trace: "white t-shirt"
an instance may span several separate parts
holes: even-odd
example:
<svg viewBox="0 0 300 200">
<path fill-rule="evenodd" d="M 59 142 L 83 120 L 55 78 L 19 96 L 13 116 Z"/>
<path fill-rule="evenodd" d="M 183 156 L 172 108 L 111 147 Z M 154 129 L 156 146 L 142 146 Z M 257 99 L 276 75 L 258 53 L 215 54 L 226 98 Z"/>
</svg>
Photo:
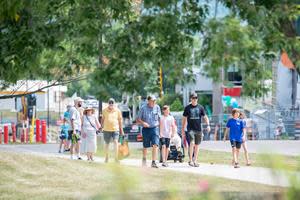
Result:
<svg viewBox="0 0 300 200">
<path fill-rule="evenodd" d="M 79 111 L 74 107 L 71 107 L 69 113 L 70 111 L 70 118 L 71 122 L 73 120 L 74 125 L 74 129 L 77 130 L 79 130 L 80 132 L 81 128 L 81 119 Z M 72 129 L 72 126 L 69 127 Z"/>
<path fill-rule="evenodd" d="M 172 127 L 175 127 L 175 121 L 174 117 L 170 115 L 166 116 L 162 115 L 160 121 L 160 133 L 162 137 L 167 138 L 171 138 L 172 132 Z"/>
</svg>

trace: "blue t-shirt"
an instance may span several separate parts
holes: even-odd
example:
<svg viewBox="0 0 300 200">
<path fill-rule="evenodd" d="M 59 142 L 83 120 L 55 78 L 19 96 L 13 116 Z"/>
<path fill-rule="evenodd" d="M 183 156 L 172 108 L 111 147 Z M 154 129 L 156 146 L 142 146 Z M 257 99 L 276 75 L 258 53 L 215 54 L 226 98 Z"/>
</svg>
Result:
<svg viewBox="0 0 300 200">
<path fill-rule="evenodd" d="M 61 127 L 61 135 L 66 136 L 64 137 L 68 137 L 68 135 L 69 125 L 66 123 L 64 124 L 62 124 Z"/>
<path fill-rule="evenodd" d="M 236 119 L 232 118 L 228 120 L 226 127 L 229 128 L 230 128 L 230 132 L 229 137 L 231 141 L 233 141 L 242 142 L 243 132 L 244 125 L 243 120 L 239 119 Z"/>
</svg>

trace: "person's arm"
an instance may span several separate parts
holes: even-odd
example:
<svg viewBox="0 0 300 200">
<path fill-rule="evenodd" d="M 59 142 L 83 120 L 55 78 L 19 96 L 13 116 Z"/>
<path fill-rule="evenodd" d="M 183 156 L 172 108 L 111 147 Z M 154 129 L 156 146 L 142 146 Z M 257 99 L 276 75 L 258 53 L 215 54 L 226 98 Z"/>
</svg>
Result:
<svg viewBox="0 0 300 200">
<path fill-rule="evenodd" d="M 224 135 L 223 141 L 226 141 L 227 136 L 229 129 L 230 128 L 226 127 Z"/>
<path fill-rule="evenodd" d="M 160 139 L 162 137 L 163 125 L 164 127 L 163 122 L 161 117 L 160 120 L 159 129 L 160 135 Z"/>
<path fill-rule="evenodd" d="M 242 139 L 244 143 L 246 139 L 246 134 L 247 134 L 245 126 L 242 130 L 243 130 L 243 136 Z"/>
<path fill-rule="evenodd" d="M 176 126 L 174 117 L 173 116 L 172 125 L 172 133 L 171 137 L 173 138 L 177 132 L 177 127 Z"/>
<path fill-rule="evenodd" d="M 203 118 L 207 126 L 207 132 L 209 133 L 211 130 L 208 116 L 206 114 Z"/>
<path fill-rule="evenodd" d="M 149 124 L 148 123 L 143 121 L 142 118 L 143 108 L 141 108 L 141 109 L 138 116 L 137 120 L 136 120 L 139 125 L 140 123 L 143 127 L 148 128 L 149 126 Z"/>
<path fill-rule="evenodd" d="M 187 122 L 187 117 L 183 116 L 182 121 L 182 127 L 181 132 L 183 137 L 185 137 L 185 129 Z"/>
<path fill-rule="evenodd" d="M 104 123 L 105 119 L 104 114 L 101 119 L 102 128 L 101 126 L 102 130 L 104 127 Z"/>
<path fill-rule="evenodd" d="M 122 115 L 120 110 L 119 113 L 118 119 L 119 129 L 120 135 L 124 135 L 123 126 L 122 119 Z"/>
<path fill-rule="evenodd" d="M 96 126 L 98 130 L 101 129 L 101 125 L 98 120 L 96 116 L 95 119 Z"/>
</svg>

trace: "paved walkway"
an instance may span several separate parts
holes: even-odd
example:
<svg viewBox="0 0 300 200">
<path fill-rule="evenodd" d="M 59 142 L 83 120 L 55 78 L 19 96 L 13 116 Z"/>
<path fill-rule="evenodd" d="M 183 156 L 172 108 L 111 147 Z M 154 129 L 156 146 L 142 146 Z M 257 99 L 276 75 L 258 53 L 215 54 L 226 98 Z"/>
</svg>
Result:
<svg viewBox="0 0 300 200">
<path fill-rule="evenodd" d="M 285 155 L 292 156 L 300 156 L 300 140 L 257 140 L 255 141 L 247 141 L 248 149 L 250 153 L 269 153 Z M 200 149 L 202 149 L 214 151 L 231 152 L 231 147 L 229 141 L 227 140 L 226 142 L 220 141 L 203 141 L 200 145 Z M 134 142 L 129 144 L 133 148 L 142 148 L 142 143 L 140 142 Z"/>
<path fill-rule="evenodd" d="M 206 175 L 237 180 L 243 181 L 247 181 L 257 183 L 269 185 L 287 187 L 289 184 L 288 179 L 285 173 L 278 171 L 274 172 L 273 170 L 267 168 L 257 167 L 247 167 L 243 166 L 238 169 L 234 169 L 231 165 L 226 165 L 201 163 L 199 168 L 190 167 L 185 163 L 170 163 L 169 168 L 161 168 L 158 170 L 170 170 L 178 172 L 192 173 L 202 175 Z M 46 145 L 0 145 L 0 151 L 18 152 L 23 153 L 39 155 L 39 156 L 56 157 L 70 159 L 70 156 L 67 154 L 57 154 L 58 144 L 48 144 Z M 121 161 L 121 164 L 131 166 L 141 166 L 141 160 L 137 159 L 125 159 Z M 104 159 L 99 157 L 98 156 L 95 160 L 100 163 L 104 163 Z M 150 168 L 150 161 L 148 165 Z M 299 172 L 298 175 L 300 179 L 300 176 Z"/>
</svg>

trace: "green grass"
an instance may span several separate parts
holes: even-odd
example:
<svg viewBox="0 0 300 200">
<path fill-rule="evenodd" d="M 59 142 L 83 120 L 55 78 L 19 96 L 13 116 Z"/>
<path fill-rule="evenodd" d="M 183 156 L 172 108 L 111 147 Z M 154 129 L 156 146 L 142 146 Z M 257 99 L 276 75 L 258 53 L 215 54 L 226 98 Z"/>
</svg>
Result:
<svg viewBox="0 0 300 200">
<path fill-rule="evenodd" d="M 223 194 L 227 195 L 226 199 L 233 195 L 240 196 L 242 191 L 248 196 L 262 194 L 282 196 L 286 192 L 283 188 L 245 182 L 192 174 L 188 174 L 148 168 L 128 167 L 119 165 L 94 163 L 49 157 L 46 158 L 27 154 L 16 153 L 0 152 L 0 199 L 132 199 L 165 199 L 190 199 L 199 198 L 199 194 L 205 198 L 212 199 L 222 199 Z M 207 192 L 200 193 L 204 186 L 207 182 L 208 188 Z"/>
<path fill-rule="evenodd" d="M 277 168 L 287 170 L 296 171 L 300 171 L 300 157 L 292 156 L 261 154 L 251 153 L 249 155 L 252 165 L 256 167 L 274 167 L 275 163 Z M 229 152 L 225 152 L 205 150 L 200 149 L 198 158 L 199 162 L 215 164 L 220 164 L 231 165 L 232 158 L 232 154 Z M 133 158 L 140 159 L 142 158 L 142 149 L 130 149 L 130 154 L 129 158 Z M 240 163 L 242 166 L 247 164 L 246 163 L 243 151 L 240 154 Z M 104 156 L 103 151 L 101 146 L 96 154 L 99 156 Z M 149 149 L 148 154 L 148 159 L 151 159 L 151 149 Z M 185 161 L 188 161 L 187 152 L 186 153 Z M 270 161 L 270 159 L 278 161 L 277 163 Z M 113 155 L 112 151 L 110 154 Z"/>
</svg>

